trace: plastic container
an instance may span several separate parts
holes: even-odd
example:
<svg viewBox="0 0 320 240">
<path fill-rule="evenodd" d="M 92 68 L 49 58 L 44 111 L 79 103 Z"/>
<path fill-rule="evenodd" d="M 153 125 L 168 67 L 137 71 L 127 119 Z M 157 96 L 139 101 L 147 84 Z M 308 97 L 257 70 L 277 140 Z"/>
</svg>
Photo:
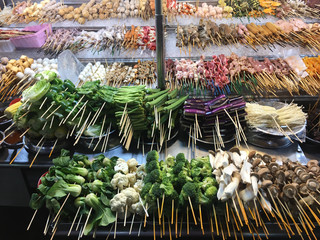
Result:
<svg viewBox="0 0 320 240">
<path fill-rule="evenodd" d="M 0 40 L 0 52 L 14 52 L 16 48 L 15 47 L 11 41 L 9 40 Z"/>
<path fill-rule="evenodd" d="M 48 36 L 52 34 L 52 29 L 51 24 L 42 24 L 40 25 L 32 26 L 24 28 L 23 30 L 26 31 L 34 31 L 37 33 L 11 38 L 10 40 L 14 45 L 17 48 L 38 48 L 42 47 L 46 40 Z"/>
</svg>

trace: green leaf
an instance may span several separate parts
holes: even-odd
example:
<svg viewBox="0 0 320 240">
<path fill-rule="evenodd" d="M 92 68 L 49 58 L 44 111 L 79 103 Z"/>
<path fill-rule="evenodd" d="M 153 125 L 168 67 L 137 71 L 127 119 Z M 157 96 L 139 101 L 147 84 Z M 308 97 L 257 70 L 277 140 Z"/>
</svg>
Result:
<svg viewBox="0 0 320 240">
<path fill-rule="evenodd" d="M 40 80 L 34 85 L 23 91 L 22 96 L 22 101 L 25 102 L 28 100 L 31 103 L 38 101 L 50 90 L 50 83 L 49 83 L 45 80 Z"/>
</svg>

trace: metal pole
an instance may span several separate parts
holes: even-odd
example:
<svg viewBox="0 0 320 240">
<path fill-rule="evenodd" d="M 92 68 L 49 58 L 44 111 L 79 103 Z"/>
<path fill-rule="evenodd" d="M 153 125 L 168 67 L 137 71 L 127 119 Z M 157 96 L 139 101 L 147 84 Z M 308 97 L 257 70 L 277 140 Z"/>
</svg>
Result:
<svg viewBox="0 0 320 240">
<path fill-rule="evenodd" d="M 155 0 L 155 11 L 156 31 L 156 44 L 157 64 L 157 71 L 158 87 L 161 89 L 165 89 L 165 69 L 164 48 L 164 19 L 162 11 L 162 1 L 160 0 Z"/>
</svg>

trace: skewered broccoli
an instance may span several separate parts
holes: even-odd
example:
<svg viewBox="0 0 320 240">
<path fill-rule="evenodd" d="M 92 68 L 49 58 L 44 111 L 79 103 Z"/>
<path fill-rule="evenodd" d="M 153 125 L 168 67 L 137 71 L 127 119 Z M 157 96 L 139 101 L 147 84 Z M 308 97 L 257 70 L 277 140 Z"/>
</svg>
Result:
<svg viewBox="0 0 320 240">
<path fill-rule="evenodd" d="M 159 161 L 159 155 L 157 151 L 155 150 L 151 151 L 147 154 L 146 162 L 148 163 L 152 161 Z"/>
<path fill-rule="evenodd" d="M 154 170 L 147 174 L 144 180 L 145 183 L 152 182 L 150 183 L 155 183 L 160 180 L 161 180 L 161 175 L 162 175 L 160 170 L 158 169 L 154 169 Z"/>
<path fill-rule="evenodd" d="M 211 199 L 215 197 L 216 197 L 217 192 L 217 188 L 216 186 L 212 186 L 208 188 L 205 192 L 205 196 Z"/>
<path fill-rule="evenodd" d="M 159 162 L 154 160 L 155 161 L 148 162 L 146 165 L 146 172 L 149 173 L 155 169 L 160 169 Z"/>
<path fill-rule="evenodd" d="M 147 197 L 146 196 L 149 192 L 152 187 L 152 183 L 148 182 L 149 183 L 146 183 L 142 189 L 142 191 L 140 193 L 141 197 L 143 198 Z"/>
<path fill-rule="evenodd" d="M 179 196 L 179 201 L 181 205 L 185 205 L 185 204 L 188 200 L 188 198 L 189 196 L 193 204 L 198 204 L 199 202 L 199 188 L 197 184 L 196 183 L 188 182 L 182 187 L 182 189 Z"/>
</svg>

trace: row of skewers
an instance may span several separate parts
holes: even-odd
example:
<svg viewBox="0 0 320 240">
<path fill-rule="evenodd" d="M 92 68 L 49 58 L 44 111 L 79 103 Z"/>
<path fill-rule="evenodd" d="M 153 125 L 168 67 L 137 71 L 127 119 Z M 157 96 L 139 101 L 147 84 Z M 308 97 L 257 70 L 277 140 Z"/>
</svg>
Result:
<svg viewBox="0 0 320 240">
<path fill-rule="evenodd" d="M 49 22 L 51 23 L 69 20 L 78 22 L 79 24 L 83 24 L 87 21 L 97 19 L 104 20 L 102 19 L 117 18 L 139 17 L 146 20 L 153 16 L 155 12 L 155 5 L 154 0 L 116 0 L 118 1 L 105 0 L 99 1 L 95 0 L 91 0 L 86 3 L 84 3 L 79 6 L 65 5 L 63 1 L 49 0 L 44 0 L 39 3 L 34 3 L 27 1 L 23 1 L 16 4 L 13 3 L 13 7 L 5 6 L 0 16 L 1 22 L 3 24 L 9 25 L 15 23 L 24 23 L 37 22 L 42 23 Z M 166 11 L 166 1 L 163 2 L 164 11 Z"/>
<path fill-rule="evenodd" d="M 48 234 L 51 222 L 53 237 L 61 223 L 72 222 L 67 236 L 75 229 L 80 238 L 91 233 L 95 235 L 95 227 L 111 226 L 108 236 L 112 233 L 115 239 L 119 225 L 128 226 L 128 235 L 132 234 L 133 225 L 139 225 L 138 236 L 143 228 L 151 224 L 153 231 L 154 240 L 159 236 L 164 237 L 167 233 L 170 238 L 188 236 L 192 229 L 198 228 L 204 236 L 208 231 L 212 236 L 220 236 L 226 239 L 239 236 L 243 238 L 243 231 L 249 231 L 253 239 L 257 238 L 261 239 L 260 234 L 268 237 L 272 231 L 267 223 L 272 222 L 287 234 L 289 238 L 296 235 L 303 239 L 317 239 L 314 230 L 320 219 L 316 210 L 319 204 L 319 189 L 320 185 L 318 176 L 320 169 L 317 160 L 310 160 L 306 166 L 281 157 L 273 157 L 269 155 L 252 151 L 243 151 L 238 148 L 233 148 L 228 151 L 209 151 L 209 156 L 196 158 L 189 161 L 180 153 L 176 157 L 170 156 L 160 161 L 158 153 L 154 151 L 149 152 L 146 159 L 146 163 L 138 167 L 136 159 L 125 160 L 118 158 L 107 159 L 102 155 L 94 158 L 91 162 L 86 156 L 76 155 L 72 158 L 65 151 L 61 157 L 53 160 L 54 165 L 49 173 L 41 178 L 41 182 L 36 193 L 31 196 L 30 205 L 35 211 L 27 229 L 29 229 L 38 210 L 45 204 L 50 211 L 44 233 Z M 89 175 L 90 170 L 96 173 L 96 179 L 92 182 Z M 103 218 L 96 219 L 96 212 L 100 208 Z M 48 197 L 51 201 L 42 201 Z"/>
<path fill-rule="evenodd" d="M 51 35 L 47 39 L 45 43 L 42 47 L 45 53 L 54 56 L 68 49 L 75 53 L 87 49 L 91 49 L 94 54 L 109 49 L 114 53 L 122 50 L 127 51 L 127 54 L 134 50 L 141 49 L 142 51 L 146 50 L 155 51 L 156 47 L 155 28 L 148 26 L 139 27 L 132 26 L 128 29 L 124 26 L 114 26 L 101 29 L 97 32 L 93 31 L 80 31 L 76 29 L 63 29 L 65 28 L 58 29 Z"/>
<path fill-rule="evenodd" d="M 20 2 L 12 7 L 6 6 L 0 13 L 0 21 L 2 25 L 9 25 L 15 23 L 28 23 L 34 21 L 41 23 L 48 22 L 59 22 L 67 20 L 76 21 L 80 24 L 84 24 L 87 21 L 98 19 L 138 17 L 146 20 L 154 16 L 155 12 L 155 0 L 116 0 L 118 1 L 105 0 L 99 1 L 95 0 L 91 0 L 87 3 L 83 3 L 79 7 L 66 5 L 62 2 L 54 0 L 44 0 L 39 3 L 33 3 L 26 1 Z M 206 2 L 201 5 L 184 2 L 178 2 L 175 0 L 162 0 L 162 6 L 164 14 L 168 16 L 170 20 L 179 15 L 188 16 L 220 18 L 239 17 L 247 16 L 256 17 L 260 17 L 267 14 L 276 16 L 280 18 L 285 17 L 302 17 L 319 18 L 320 12 L 316 4 L 311 1 L 305 2 L 297 0 L 281 1 L 252 0 L 238 1 L 229 1 L 219 0 L 218 6 L 208 5 Z"/>
<path fill-rule="evenodd" d="M 258 25 L 251 23 L 246 25 L 240 24 L 229 24 L 231 25 L 223 24 L 217 25 L 216 23 L 210 20 L 201 19 L 198 25 L 194 25 L 178 26 L 176 30 L 176 46 L 185 52 L 191 54 L 191 47 L 197 47 L 203 49 L 209 46 L 214 45 L 244 44 L 250 46 L 257 52 L 256 46 L 260 46 L 264 48 L 268 47 L 271 51 L 275 44 L 282 46 L 288 45 L 295 46 L 300 46 L 308 48 L 312 52 L 318 52 L 320 48 L 319 39 L 319 32 L 320 26 L 318 23 L 310 24 L 305 23 L 303 20 L 294 18 L 287 21 L 285 20 L 280 20 L 274 23 L 268 22 L 262 25 Z"/>
<path fill-rule="evenodd" d="M 123 85 L 144 85 L 152 87 L 156 82 L 156 66 L 155 62 L 149 61 L 138 61 L 134 66 L 130 66 L 120 62 L 115 62 L 111 64 L 102 65 L 100 61 L 95 63 L 96 64 L 88 63 L 80 74 L 79 77 L 79 86 L 88 81 L 93 81 L 100 80 L 101 84 L 115 87 L 119 87 Z"/>
<path fill-rule="evenodd" d="M 169 59 L 166 63 L 166 69 L 167 73 L 166 77 L 168 86 L 186 89 L 188 91 L 196 91 L 198 95 L 206 89 L 213 91 L 217 95 L 224 93 L 228 94 L 231 92 L 242 93 L 245 88 L 257 94 L 262 95 L 266 92 L 276 95 L 278 91 L 286 90 L 291 94 L 299 94 L 301 89 L 311 95 L 317 95 L 319 91 L 320 87 L 318 72 L 313 67 L 309 70 L 315 73 L 310 75 L 306 72 L 307 68 L 302 58 L 295 56 L 285 58 L 271 59 L 266 58 L 262 61 L 248 57 L 240 57 L 233 53 L 228 57 L 223 55 L 213 56 L 212 60 L 206 61 L 203 56 L 197 61 L 193 61 L 189 59 L 173 60 Z"/>
</svg>

